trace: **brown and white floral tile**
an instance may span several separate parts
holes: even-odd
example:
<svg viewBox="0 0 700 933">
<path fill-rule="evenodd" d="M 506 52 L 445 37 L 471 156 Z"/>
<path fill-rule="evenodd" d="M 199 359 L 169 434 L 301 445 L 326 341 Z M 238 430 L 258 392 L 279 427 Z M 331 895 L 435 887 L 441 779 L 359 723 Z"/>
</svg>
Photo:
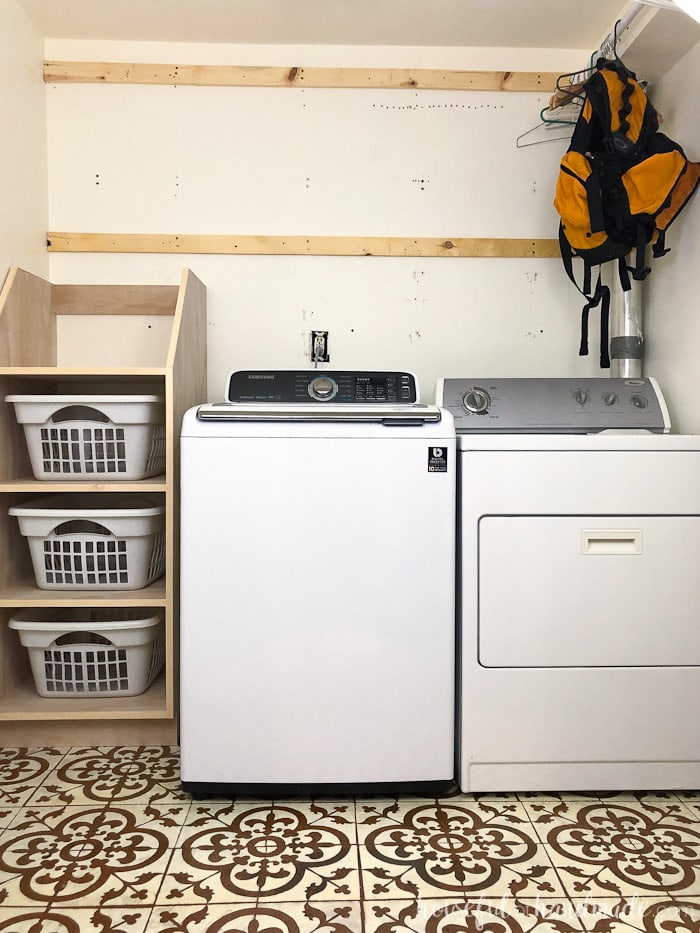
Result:
<svg viewBox="0 0 700 933">
<path fill-rule="evenodd" d="M 23 806 L 42 784 L 62 759 L 66 750 L 54 748 L 0 748 L 0 808 Z"/>
<path fill-rule="evenodd" d="M 380 830 L 395 829 L 405 833 L 409 831 L 420 837 L 426 838 L 445 833 L 449 836 L 454 833 L 473 835 L 486 826 L 515 826 L 530 834 L 536 841 L 536 836 L 531 830 L 530 821 L 526 810 L 514 796 L 496 800 L 492 798 L 481 799 L 470 795 L 460 795 L 450 798 L 424 800 L 402 798 L 356 801 L 356 814 L 359 844 L 365 844 L 369 838 L 384 840 L 388 837 Z"/>
<path fill-rule="evenodd" d="M 69 805 L 93 802 L 112 803 L 146 804 L 152 802 L 161 805 L 165 803 L 188 804 L 192 798 L 181 789 L 180 780 L 179 755 L 177 748 L 166 746 L 128 747 L 79 747 L 68 749 L 59 764 L 44 781 L 31 798 L 31 803 L 41 805 L 61 804 Z"/>
<path fill-rule="evenodd" d="M 401 802 L 382 807 L 380 802 L 364 811 L 364 819 L 358 827 L 361 841 L 360 856 L 365 897 L 369 899 L 398 898 L 409 896 L 457 897 L 475 893 L 521 896 L 544 894 L 554 896 L 564 894 L 545 848 L 541 845 L 521 805 L 511 801 L 498 803 L 460 799 L 454 801 L 450 799 L 424 805 L 405 805 Z"/>
<path fill-rule="evenodd" d="M 0 837 L 2 834 L 3 830 L 7 828 L 15 817 L 16 817 L 18 808 L 12 807 L 4 807 L 0 806 Z"/>
<path fill-rule="evenodd" d="M 644 894 L 648 896 L 668 892 L 681 895 L 695 893 L 700 882 L 700 828 L 675 804 L 657 800 L 653 802 L 604 801 L 582 804 L 564 803 L 549 810 L 539 811 L 534 803 L 528 805 L 534 825 L 546 847 L 567 894 L 572 897 L 626 896 Z"/>
<path fill-rule="evenodd" d="M 583 803 L 586 801 L 597 800 L 601 799 L 595 791 L 558 791 L 536 790 L 528 790 L 524 791 L 519 791 L 516 795 L 517 799 L 522 803 L 531 803 L 534 801 L 548 802 L 551 806 L 555 806 L 560 803 Z"/>
<path fill-rule="evenodd" d="M 612 802 L 650 804 L 678 803 L 678 792 L 670 790 L 654 790 L 652 791 L 640 790 L 634 791 L 610 791 L 606 793 L 598 792 L 598 798 Z"/>
<path fill-rule="evenodd" d="M 154 907 L 146 933 L 216 933 L 301 933 L 363 933 L 361 907 L 358 901 L 350 902 L 286 902 L 226 904 L 210 904 L 202 907 L 188 906 Z"/>
<path fill-rule="evenodd" d="M 584 813 L 586 823 L 603 826 L 609 822 L 604 813 L 609 810 L 613 823 L 616 812 L 620 819 L 639 820 L 640 826 L 649 827 L 665 824 L 684 826 L 692 826 L 693 818 L 676 795 L 653 794 L 622 794 L 607 798 L 593 798 L 589 800 L 547 800 L 543 798 L 525 801 L 524 806 L 541 842 L 549 844 L 552 830 L 565 825 L 573 826 L 579 822 L 579 815 Z"/>
<path fill-rule="evenodd" d="M 357 847 L 354 843 L 354 822 L 345 817 L 337 805 L 280 802 L 271 804 L 194 805 L 181 835 L 157 903 L 206 903 L 267 900 L 360 900 Z"/>
<path fill-rule="evenodd" d="M 694 821 L 700 822 L 700 792 L 678 792 L 678 798 L 682 805 Z"/>
<path fill-rule="evenodd" d="M 360 858 L 364 899 L 368 901 L 381 901 L 411 897 L 450 898 L 487 896 L 491 897 L 564 896 L 564 892 L 544 846 L 536 846 L 525 858 L 523 852 L 512 849 L 510 840 L 504 840 L 500 851 L 487 846 L 471 858 L 444 852 L 401 853 L 389 847 L 372 850 L 360 847 Z"/>
<path fill-rule="evenodd" d="M 580 902 L 578 909 L 584 928 L 589 933 L 632 933 L 637 930 L 641 933 L 696 933 L 700 926 L 700 896 L 682 897 L 678 898 L 667 895 L 649 897 L 634 895 L 628 897 L 587 899 Z"/>
<path fill-rule="evenodd" d="M 677 791 L 654 791 L 564 791 L 559 792 L 549 791 L 531 791 L 519 792 L 513 795 L 517 800 L 526 805 L 533 804 L 547 805 L 552 808 L 562 803 L 567 804 L 588 804 L 596 802 L 627 803 L 634 805 L 640 804 L 677 805 L 681 802 Z"/>
<path fill-rule="evenodd" d="M 583 933 L 573 905 L 567 898 L 547 897 L 513 899 L 496 897 L 471 896 L 463 899 L 419 899 L 363 905 L 365 918 L 364 933 L 452 933 L 487 930 L 491 933 L 576 933 Z"/>
<path fill-rule="evenodd" d="M 154 903 L 186 810 L 163 812 L 147 807 L 93 806 L 29 808 L 19 811 L 16 818 L 0 838 L 0 901 L 14 906 L 39 905 L 87 907 L 141 906 Z"/>
<path fill-rule="evenodd" d="M 151 908 L 88 908 L 72 907 L 68 909 L 47 906 L 26 909 L 20 908 L 0 908 L 0 930 L 4 933 L 89 933 L 93 931 L 116 933 L 145 933 L 151 912 Z"/>
</svg>

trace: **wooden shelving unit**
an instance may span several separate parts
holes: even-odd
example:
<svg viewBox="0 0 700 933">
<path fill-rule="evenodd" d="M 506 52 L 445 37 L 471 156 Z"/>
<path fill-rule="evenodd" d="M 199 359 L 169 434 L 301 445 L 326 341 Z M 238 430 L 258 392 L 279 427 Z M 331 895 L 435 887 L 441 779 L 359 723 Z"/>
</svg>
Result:
<svg viewBox="0 0 700 933">
<path fill-rule="evenodd" d="M 54 285 L 21 269 L 11 268 L 0 294 L 0 746 L 48 744 L 169 743 L 177 740 L 176 709 L 179 432 L 182 416 L 188 408 L 206 399 L 206 302 L 204 285 L 187 269 L 183 272 L 179 286 L 126 286 Z M 41 590 L 35 584 L 27 543 L 8 507 L 49 492 L 143 492 L 164 502 L 166 517 L 166 574 L 145 589 L 133 591 Z M 166 432 L 166 466 L 164 476 L 129 482 L 46 482 L 33 479 L 22 426 L 16 423 L 13 406 L 4 401 L 6 395 L 57 393 L 63 391 L 101 394 L 133 392 L 163 395 L 165 402 Z M 142 696 L 124 698 L 87 697 L 64 699 L 45 699 L 36 694 L 26 651 L 6 622 L 20 608 L 87 606 L 105 607 L 154 607 L 164 610 L 166 630 L 166 662 L 162 675 Z"/>
</svg>

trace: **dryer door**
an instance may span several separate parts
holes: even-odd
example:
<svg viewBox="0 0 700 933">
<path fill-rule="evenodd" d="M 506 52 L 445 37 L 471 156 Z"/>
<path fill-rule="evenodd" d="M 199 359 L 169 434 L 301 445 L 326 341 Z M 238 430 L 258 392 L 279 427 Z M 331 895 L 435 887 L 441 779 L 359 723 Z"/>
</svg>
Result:
<svg viewBox="0 0 700 933">
<path fill-rule="evenodd" d="M 485 667 L 586 667 L 700 665 L 700 518 L 693 516 L 630 517 L 493 515 L 482 517 L 479 523 L 479 663 Z"/>
</svg>

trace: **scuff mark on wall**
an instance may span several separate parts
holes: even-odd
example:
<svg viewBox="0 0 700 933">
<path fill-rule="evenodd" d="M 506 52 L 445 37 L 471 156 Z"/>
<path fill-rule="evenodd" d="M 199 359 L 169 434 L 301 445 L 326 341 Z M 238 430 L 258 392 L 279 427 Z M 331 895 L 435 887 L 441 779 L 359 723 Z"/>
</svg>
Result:
<svg viewBox="0 0 700 933">
<path fill-rule="evenodd" d="M 537 304 L 535 298 L 535 287 L 538 277 L 537 271 L 525 272 L 528 289 L 527 313 L 529 321 L 529 329 L 525 331 L 524 337 L 534 340 L 544 333 L 544 329 L 538 327 L 535 321 Z"/>
</svg>

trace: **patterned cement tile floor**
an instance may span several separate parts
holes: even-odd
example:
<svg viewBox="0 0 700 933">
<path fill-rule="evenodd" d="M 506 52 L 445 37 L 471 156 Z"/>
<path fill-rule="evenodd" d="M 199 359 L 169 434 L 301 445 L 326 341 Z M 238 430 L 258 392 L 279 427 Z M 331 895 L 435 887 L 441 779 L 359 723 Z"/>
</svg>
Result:
<svg viewBox="0 0 700 933">
<path fill-rule="evenodd" d="M 176 748 L 75 748 L 0 749 L 0 932 L 5 933 L 433 933 L 691 933 L 700 933 L 700 793 L 462 795 L 438 800 L 425 798 L 265 801 L 253 799 L 196 801 L 181 791 Z"/>
</svg>

